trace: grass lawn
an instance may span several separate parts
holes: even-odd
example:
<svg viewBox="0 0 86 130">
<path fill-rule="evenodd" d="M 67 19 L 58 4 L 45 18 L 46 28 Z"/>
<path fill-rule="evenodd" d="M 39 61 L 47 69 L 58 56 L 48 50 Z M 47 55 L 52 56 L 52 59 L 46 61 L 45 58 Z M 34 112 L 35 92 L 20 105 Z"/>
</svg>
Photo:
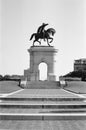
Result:
<svg viewBox="0 0 86 130">
<path fill-rule="evenodd" d="M 67 86 L 64 88 L 67 90 L 72 91 L 76 93 L 79 93 L 86 94 L 86 82 L 78 81 L 69 81 L 71 82 L 67 82 Z"/>
<path fill-rule="evenodd" d="M 19 83 L 15 81 L 0 81 L 0 92 L 1 94 L 4 93 L 2 94 L 6 93 L 10 93 L 14 91 L 16 91 L 20 89 L 21 89 L 18 85 Z"/>
</svg>

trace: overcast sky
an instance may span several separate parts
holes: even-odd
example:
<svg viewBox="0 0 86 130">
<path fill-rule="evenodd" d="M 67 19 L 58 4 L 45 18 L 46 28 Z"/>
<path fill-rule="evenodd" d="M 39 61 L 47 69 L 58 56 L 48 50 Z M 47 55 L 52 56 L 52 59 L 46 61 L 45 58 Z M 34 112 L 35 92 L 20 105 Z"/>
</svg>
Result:
<svg viewBox="0 0 86 130">
<path fill-rule="evenodd" d="M 53 43 L 51 43 L 55 48 L 59 50 L 55 58 L 56 59 L 55 68 L 55 74 L 58 76 L 65 74 L 71 71 L 73 71 L 73 64 L 75 59 L 84 58 L 86 58 L 86 0 L 0 0 L 0 7 L 1 5 L 0 12 L 0 74 L 4 75 L 7 74 L 23 74 L 24 69 L 30 68 L 29 67 L 29 54 L 26 50 L 31 46 L 33 41 L 29 41 L 29 39 L 32 33 L 36 32 L 38 27 L 39 26 L 44 22 L 49 24 L 46 28 L 46 29 L 50 27 L 55 28 L 56 32 Z"/>
</svg>

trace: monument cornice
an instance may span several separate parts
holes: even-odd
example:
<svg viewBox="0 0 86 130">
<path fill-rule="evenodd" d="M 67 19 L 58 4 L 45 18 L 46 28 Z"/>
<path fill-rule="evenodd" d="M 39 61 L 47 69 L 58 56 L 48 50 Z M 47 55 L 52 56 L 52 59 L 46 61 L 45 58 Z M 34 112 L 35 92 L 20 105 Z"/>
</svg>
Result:
<svg viewBox="0 0 86 130">
<path fill-rule="evenodd" d="M 30 49 L 27 50 L 30 52 L 55 52 L 55 54 L 58 50 L 59 49 L 55 49 L 54 46 L 31 46 Z"/>
</svg>

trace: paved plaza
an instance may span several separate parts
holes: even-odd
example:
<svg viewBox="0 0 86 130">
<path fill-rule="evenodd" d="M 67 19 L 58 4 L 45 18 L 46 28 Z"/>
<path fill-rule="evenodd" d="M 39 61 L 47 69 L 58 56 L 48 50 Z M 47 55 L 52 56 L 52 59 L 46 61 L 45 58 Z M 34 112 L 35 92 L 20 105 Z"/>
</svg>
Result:
<svg viewBox="0 0 86 130">
<path fill-rule="evenodd" d="M 21 90 L 17 92 L 17 91 L 14 93 L 10 95 L 7 96 L 9 97 L 13 97 L 11 98 L 16 97 L 21 98 L 25 97 L 26 98 L 31 98 L 32 96 L 32 98 L 36 97 L 40 98 L 39 97 L 43 98 L 47 97 L 45 98 L 51 97 L 55 98 L 56 97 L 65 97 L 63 98 L 67 97 L 65 98 L 72 97 L 76 97 L 74 98 L 78 97 L 78 95 L 73 93 L 71 93 L 63 89 L 21 89 Z"/>
</svg>

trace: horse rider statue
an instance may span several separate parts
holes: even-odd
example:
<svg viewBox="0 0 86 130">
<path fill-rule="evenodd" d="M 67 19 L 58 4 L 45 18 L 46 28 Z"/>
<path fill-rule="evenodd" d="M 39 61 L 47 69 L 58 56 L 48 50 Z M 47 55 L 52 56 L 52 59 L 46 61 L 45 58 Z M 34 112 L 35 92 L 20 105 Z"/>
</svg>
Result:
<svg viewBox="0 0 86 130">
<path fill-rule="evenodd" d="M 46 31 L 45 28 L 48 24 L 43 23 L 42 25 L 38 27 L 37 32 L 38 33 L 33 33 L 30 38 L 31 41 L 33 38 L 34 37 L 35 38 L 33 42 L 33 47 L 35 42 L 39 42 L 41 45 L 41 41 L 39 40 L 43 39 L 44 41 L 47 40 L 48 47 L 49 46 L 50 46 L 49 42 L 50 44 L 53 40 L 54 39 L 50 36 L 52 35 L 52 36 L 56 33 L 55 29 L 51 28 L 48 28 Z"/>
</svg>

